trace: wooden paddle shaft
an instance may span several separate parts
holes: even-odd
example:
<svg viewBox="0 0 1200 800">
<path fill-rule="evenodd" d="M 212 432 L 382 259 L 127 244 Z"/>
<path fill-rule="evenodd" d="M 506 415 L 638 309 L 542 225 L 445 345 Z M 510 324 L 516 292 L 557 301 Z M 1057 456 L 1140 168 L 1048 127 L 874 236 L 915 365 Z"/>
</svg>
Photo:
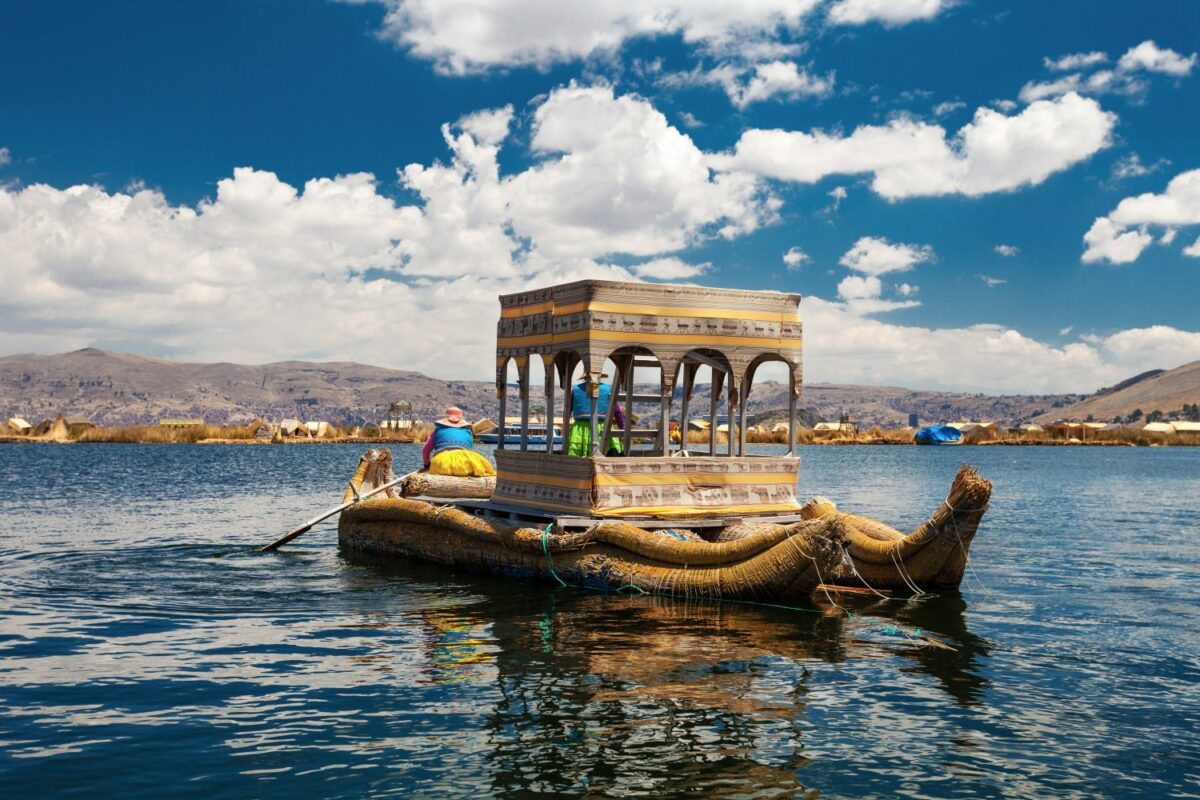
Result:
<svg viewBox="0 0 1200 800">
<path fill-rule="evenodd" d="M 384 484 L 369 491 L 358 495 L 355 500 L 344 503 L 325 512 L 286 534 L 277 540 L 261 548 L 259 552 L 267 552 L 272 551 L 296 538 L 307 531 L 320 522 L 351 507 L 361 500 L 384 491 L 401 483 L 409 477 L 411 473 Z"/>
</svg>

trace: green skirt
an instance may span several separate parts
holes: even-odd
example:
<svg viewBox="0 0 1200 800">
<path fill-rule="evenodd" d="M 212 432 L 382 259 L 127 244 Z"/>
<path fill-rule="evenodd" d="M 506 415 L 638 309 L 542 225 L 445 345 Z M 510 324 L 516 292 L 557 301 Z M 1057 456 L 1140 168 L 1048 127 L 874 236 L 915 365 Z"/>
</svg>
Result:
<svg viewBox="0 0 1200 800">
<path fill-rule="evenodd" d="M 585 418 L 573 421 L 568 431 L 568 455 L 578 457 L 589 457 L 591 453 L 592 438 L 591 433 L 591 421 Z M 605 454 L 612 451 L 619 455 L 623 452 L 620 437 L 610 435 L 608 447 Z"/>
</svg>

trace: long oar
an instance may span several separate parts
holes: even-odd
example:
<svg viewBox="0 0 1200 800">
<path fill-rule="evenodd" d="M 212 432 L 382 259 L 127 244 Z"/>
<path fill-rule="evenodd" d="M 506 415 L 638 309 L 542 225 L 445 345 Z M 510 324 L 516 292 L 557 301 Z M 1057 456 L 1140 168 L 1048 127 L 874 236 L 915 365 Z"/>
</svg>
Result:
<svg viewBox="0 0 1200 800">
<path fill-rule="evenodd" d="M 329 510 L 296 528 L 277 540 L 261 548 L 259 552 L 267 552 L 272 551 L 289 542 L 306 532 L 318 523 L 354 505 L 361 500 L 384 491 L 401 483 L 414 473 L 409 473 L 362 494 L 356 494 L 355 499 L 340 505 Z"/>
</svg>

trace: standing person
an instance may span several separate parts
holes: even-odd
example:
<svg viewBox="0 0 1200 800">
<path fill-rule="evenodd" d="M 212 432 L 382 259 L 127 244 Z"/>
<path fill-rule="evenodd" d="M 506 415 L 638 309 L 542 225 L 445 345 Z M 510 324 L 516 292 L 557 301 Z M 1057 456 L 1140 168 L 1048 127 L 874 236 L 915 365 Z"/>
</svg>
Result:
<svg viewBox="0 0 1200 800">
<path fill-rule="evenodd" d="M 446 409 L 445 417 L 435 422 L 435 428 L 424 445 L 422 455 L 424 464 L 431 474 L 465 477 L 485 477 L 495 475 L 495 469 L 489 460 L 474 450 L 474 435 L 460 408 L 453 406 Z"/>
<path fill-rule="evenodd" d="M 568 447 L 568 456 L 590 457 L 592 449 L 591 418 L 593 413 L 591 397 L 588 390 L 589 377 L 586 373 L 572 389 L 572 410 L 573 421 L 569 430 Z M 602 372 L 598 377 L 600 383 L 595 412 L 598 432 L 602 435 L 604 422 L 612 397 L 612 387 L 603 381 L 608 375 Z M 618 456 L 623 454 L 620 437 L 610 435 L 605 452 L 607 456 Z M 613 422 L 615 429 L 623 430 L 626 424 L 619 401 L 614 409 Z"/>
</svg>

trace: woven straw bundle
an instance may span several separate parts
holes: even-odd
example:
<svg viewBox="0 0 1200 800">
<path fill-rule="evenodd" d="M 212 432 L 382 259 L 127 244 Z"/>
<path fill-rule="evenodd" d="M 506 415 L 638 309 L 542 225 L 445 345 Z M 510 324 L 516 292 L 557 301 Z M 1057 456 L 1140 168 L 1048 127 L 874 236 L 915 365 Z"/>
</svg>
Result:
<svg viewBox="0 0 1200 800">
<path fill-rule="evenodd" d="M 992 485 L 967 464 L 958 471 L 947 498 L 928 520 L 911 533 L 905 534 L 878 521 L 857 515 L 840 513 L 832 502 L 822 497 L 812 498 L 801 510 L 801 516 L 807 519 L 840 519 L 845 522 L 850 562 L 833 576 L 838 580 L 865 584 L 879 588 L 897 589 L 956 588 L 961 583 L 968 558 L 968 551 L 990 499 Z"/>
</svg>

